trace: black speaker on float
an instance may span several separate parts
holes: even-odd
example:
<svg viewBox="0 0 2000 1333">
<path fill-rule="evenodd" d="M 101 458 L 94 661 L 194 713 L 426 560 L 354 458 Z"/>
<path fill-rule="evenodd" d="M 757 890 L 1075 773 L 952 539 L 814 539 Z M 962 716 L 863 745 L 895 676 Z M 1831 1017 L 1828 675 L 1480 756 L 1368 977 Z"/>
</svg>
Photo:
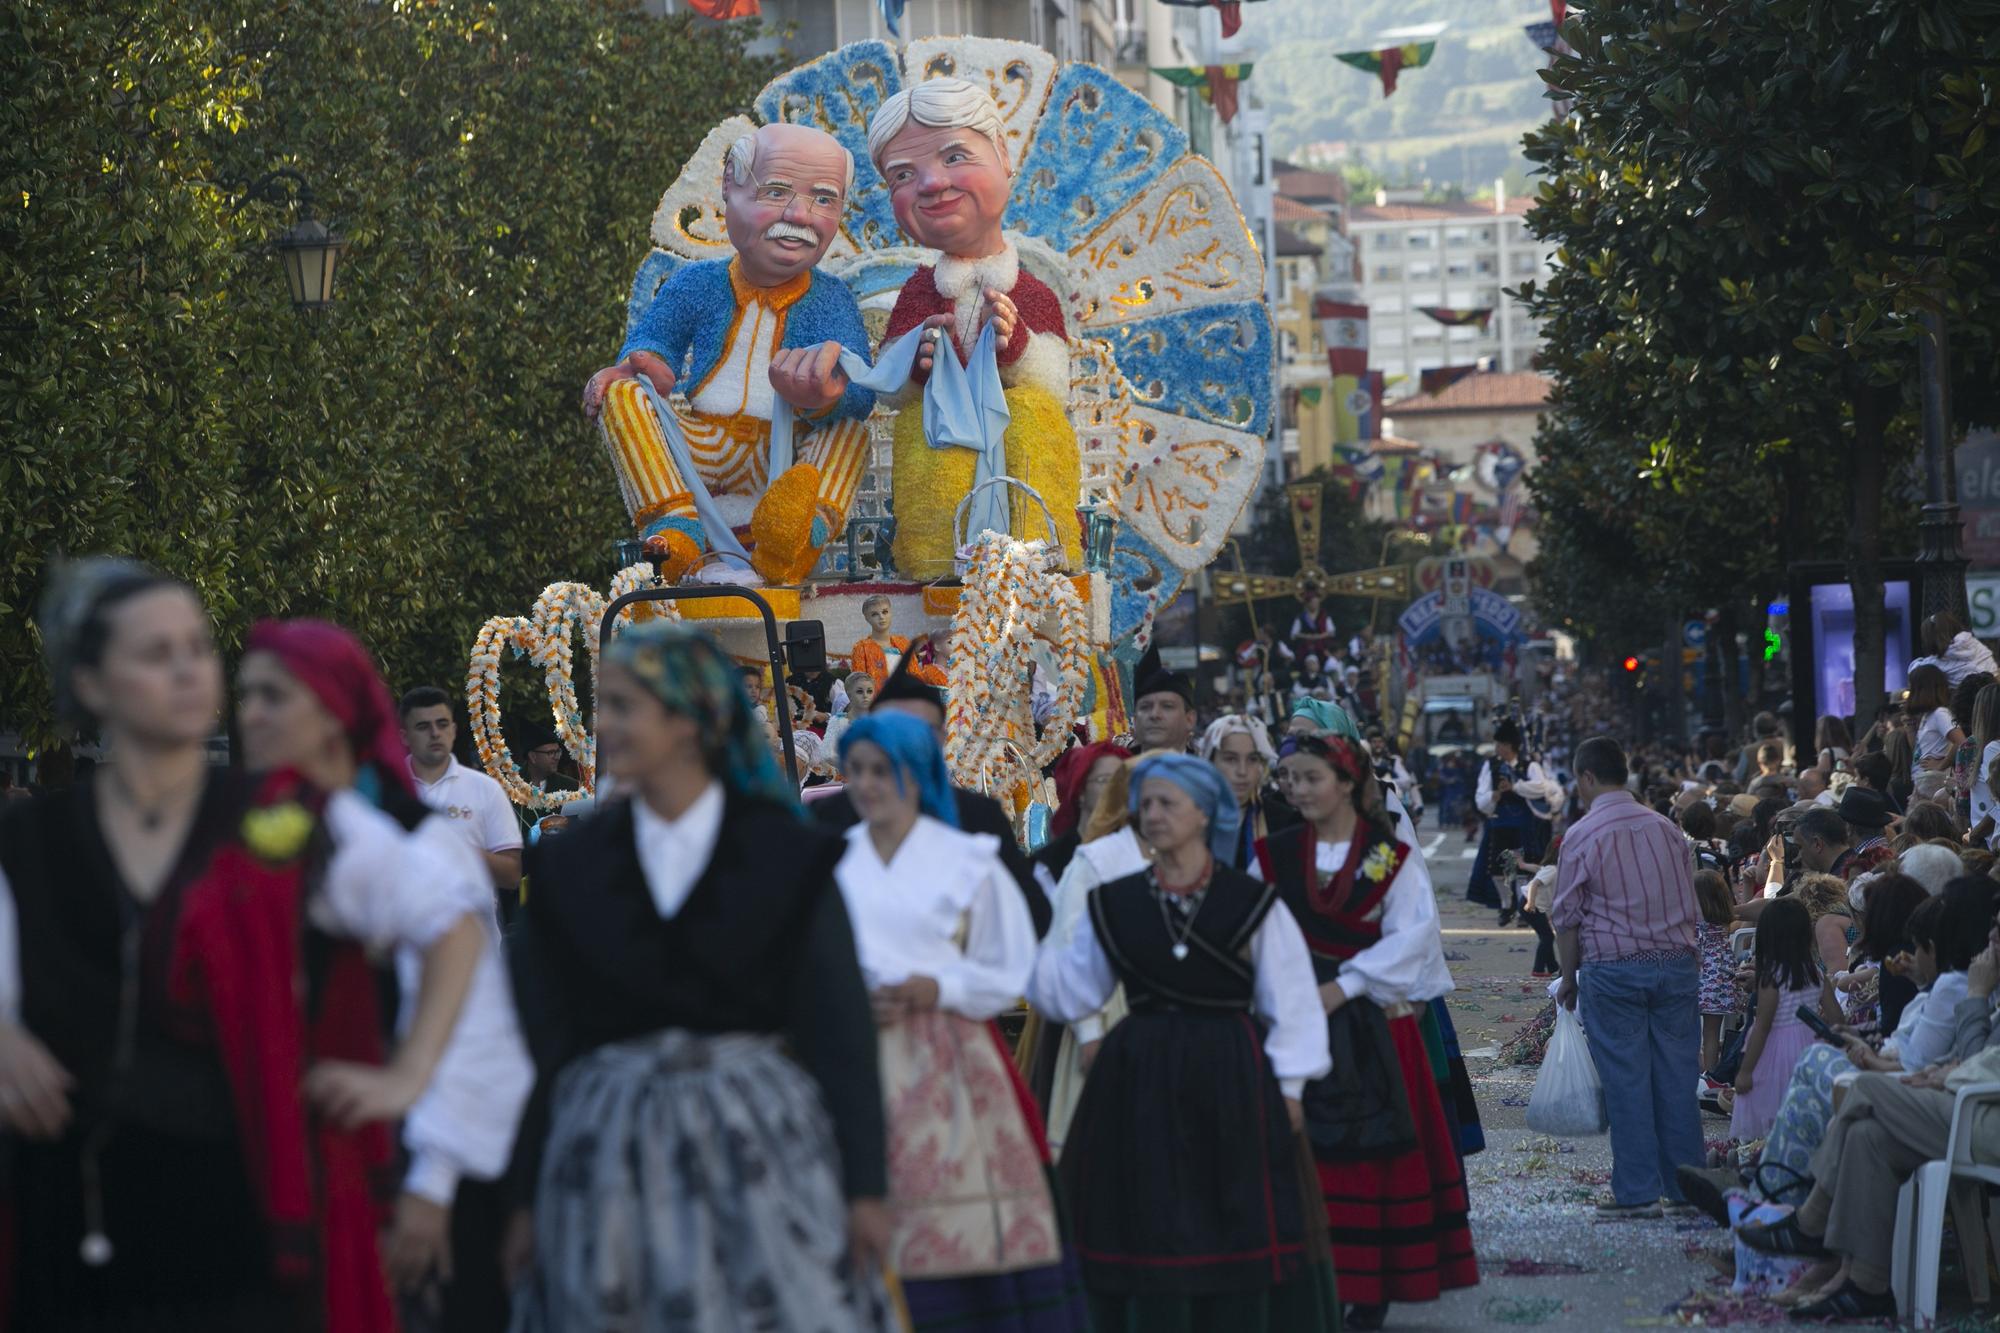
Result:
<svg viewBox="0 0 2000 1333">
<path fill-rule="evenodd" d="M 817 620 L 798 620 L 785 625 L 786 658 L 790 673 L 807 674 L 825 670 L 827 665 L 825 636 L 823 623 Z"/>
</svg>

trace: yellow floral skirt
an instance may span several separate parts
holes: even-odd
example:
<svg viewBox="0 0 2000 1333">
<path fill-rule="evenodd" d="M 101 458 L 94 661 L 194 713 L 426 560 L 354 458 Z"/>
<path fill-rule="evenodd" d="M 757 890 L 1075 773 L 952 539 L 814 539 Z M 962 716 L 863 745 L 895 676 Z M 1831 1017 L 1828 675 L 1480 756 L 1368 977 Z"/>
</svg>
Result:
<svg viewBox="0 0 2000 1333">
<path fill-rule="evenodd" d="M 972 487 L 976 463 L 975 450 L 953 447 L 933 449 L 924 438 L 921 401 L 902 407 L 894 422 L 891 488 L 895 518 L 893 557 L 898 572 L 909 579 L 930 580 L 951 575 L 954 550 L 953 522 L 957 506 Z M 1044 389 L 1022 386 L 1005 390 L 1011 417 L 1004 439 L 1007 473 L 1034 488 L 1048 505 L 1069 568 L 1081 568 L 1080 530 L 1076 512 L 1080 486 L 1079 445 L 1062 404 Z M 1018 492 L 1010 500 L 1013 536 L 1045 539 L 1050 533 L 1039 508 Z"/>
</svg>

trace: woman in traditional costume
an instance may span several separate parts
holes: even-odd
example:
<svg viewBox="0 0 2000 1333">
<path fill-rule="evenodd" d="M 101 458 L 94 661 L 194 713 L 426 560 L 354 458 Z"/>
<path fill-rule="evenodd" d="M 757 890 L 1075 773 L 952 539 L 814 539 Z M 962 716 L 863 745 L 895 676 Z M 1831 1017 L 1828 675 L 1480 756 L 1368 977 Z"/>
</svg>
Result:
<svg viewBox="0 0 2000 1333">
<path fill-rule="evenodd" d="M 1304 939 L 1274 890 L 1227 867 L 1239 809 L 1223 778 L 1209 764 L 1185 755 L 1158 754 L 1137 761 L 1130 802 L 1156 858 L 1151 868 L 1101 886 L 1090 895 L 1087 915 L 1066 943 L 1051 937 L 1038 958 L 1029 996 L 1039 1009 L 1067 1022 L 1095 1012 L 1122 981 L 1131 1014 L 1107 1035 L 1084 1088 L 1060 1166 L 1098 1333 L 1306 1333 L 1338 1327 L 1339 1312 L 1298 1134 L 1304 1083 L 1330 1071 L 1325 1029 Z"/>
<path fill-rule="evenodd" d="M 377 1177 L 391 1162 L 390 1125 L 422 1095 L 448 1039 L 480 953 L 480 925 L 466 904 L 484 882 L 412 842 L 353 792 L 357 783 L 408 781 L 391 705 L 371 667 L 330 706 L 317 700 L 290 715 L 311 746 L 256 724 L 244 729 L 253 768 L 285 749 L 312 752 L 302 769 L 246 780 L 209 765 L 206 748 L 223 696 L 221 667 L 204 609 L 188 587 L 125 561 L 91 559 L 61 574 L 41 619 L 60 716 L 95 725 L 111 757 L 86 783 L 9 807 L 0 822 L 0 1124 L 12 1139 L 5 1202 L 11 1329 L 376 1332 L 396 1327 L 378 1248 Z M 423 958 L 414 1012 L 392 1061 L 383 1063 L 385 1025 L 365 947 L 415 947 Z"/>
<path fill-rule="evenodd" d="M 1035 879 L 1052 905 L 1059 901 L 1061 881 L 1084 841 L 1085 825 L 1106 791 L 1124 770 L 1131 751 L 1115 741 L 1103 741 L 1072 747 L 1058 759 L 1053 772 L 1058 804 L 1049 821 L 1049 840 L 1030 857 Z M 1026 1073 L 1030 1088 L 1048 1124 L 1051 1148 L 1060 1147 L 1061 1136 L 1049 1117 L 1060 1061 L 1073 1065 L 1075 1044 L 1067 1025 L 1051 1022 L 1044 1015 L 1030 1012 L 1015 1056 Z M 1082 912 L 1080 896 L 1066 919 L 1071 925 Z M 1081 1073 L 1077 1072 L 1074 1086 L 1080 1091 Z M 1125 805 L 1121 796 L 1117 806 L 1121 816 Z M 1073 1109 L 1074 1094 L 1067 1103 Z"/>
<path fill-rule="evenodd" d="M 1228 864 L 1236 870 L 1253 871 L 1255 863 L 1254 845 L 1272 832 L 1297 824 L 1298 816 L 1281 795 L 1267 785 L 1276 766 L 1278 756 L 1261 721 L 1234 713 L 1217 718 L 1202 736 L 1199 746 L 1200 756 L 1215 765 L 1227 781 L 1238 802 L 1240 814 L 1239 840 Z"/>
<path fill-rule="evenodd" d="M 1137 835 L 1130 807 L 1131 760 L 1125 760 L 1109 775 L 1095 806 L 1082 816 L 1080 841 L 1064 869 L 1053 897 L 1053 917 L 1048 939 L 1064 943 L 1072 939 L 1084 916 L 1091 893 L 1099 886 L 1144 870 L 1150 863 L 1150 851 Z M 1127 1014 L 1122 989 L 1116 986 L 1099 1010 L 1062 1024 L 1050 1082 L 1046 1121 L 1052 1150 L 1061 1154 L 1087 1074 L 1106 1033 Z"/>
<path fill-rule="evenodd" d="M 1477 1273 L 1468 1225 L 1465 1176 L 1420 1025 L 1431 999 L 1451 990 L 1431 883 L 1415 850 L 1397 836 L 1395 822 L 1382 803 L 1370 763 L 1359 745 L 1343 737 L 1294 738 L 1284 759 L 1291 797 L 1305 821 L 1297 828 L 1274 835 L 1259 845 L 1260 868 L 1305 932 L 1328 1025 L 1344 1005 L 1372 1005 L 1385 1021 L 1397 1071 L 1380 1070 L 1380 1077 L 1401 1077 L 1416 1144 L 1402 1153 L 1365 1160 L 1319 1160 L 1318 1172 L 1349 1329 L 1381 1328 L 1389 1302 L 1435 1301 L 1443 1291 L 1476 1284 Z"/>
<path fill-rule="evenodd" d="M 516 1290 L 515 1330 L 774 1330 L 845 1333 L 889 1328 L 886 1299 L 875 1271 L 890 1234 L 875 1030 L 834 868 L 844 844 L 807 821 L 775 764 L 735 668 L 712 641 L 685 627 L 658 621 L 625 629 L 605 653 L 597 724 L 608 773 L 629 793 L 528 851 L 532 890 L 512 943 L 517 1002 L 540 1075 L 516 1151 L 516 1178 L 532 1185 L 533 1270 Z"/>
<path fill-rule="evenodd" d="M 993 1019 L 1019 1001 L 1033 966 L 1037 938 L 1021 895 L 999 859 L 997 838 L 961 832 L 940 744 L 929 727 L 907 714 L 885 713 L 857 720 L 844 738 L 840 760 L 861 822 L 849 830 L 836 872 L 875 1009 L 888 1131 L 890 1204 L 897 1219 L 889 1266 L 900 1276 L 916 1330 L 1087 1330 L 1089 1325 L 1074 1255 L 1066 1254 L 1037 1119 Z"/>
</svg>

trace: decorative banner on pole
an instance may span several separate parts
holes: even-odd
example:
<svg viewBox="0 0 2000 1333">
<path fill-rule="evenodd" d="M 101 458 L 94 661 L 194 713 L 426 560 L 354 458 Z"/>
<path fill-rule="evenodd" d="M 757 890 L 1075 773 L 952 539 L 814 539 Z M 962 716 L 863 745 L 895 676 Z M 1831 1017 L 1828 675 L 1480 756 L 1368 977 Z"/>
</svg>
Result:
<svg viewBox="0 0 2000 1333">
<path fill-rule="evenodd" d="M 1566 20 L 1567 6 L 1566 0 L 1551 0 L 1551 9 L 1553 21 L 1559 26 Z"/>
<path fill-rule="evenodd" d="M 1441 325 L 1457 327 L 1476 325 L 1482 334 L 1488 332 L 1495 309 L 1491 307 L 1457 309 L 1436 306 L 1417 307 L 1419 312 L 1428 316 Z"/>
<path fill-rule="evenodd" d="M 1338 301 L 1324 296 L 1314 296 L 1313 316 L 1318 321 L 1332 374 L 1337 379 L 1343 376 L 1358 377 L 1366 373 L 1368 356 L 1368 307 L 1364 304 Z"/>
<path fill-rule="evenodd" d="M 1176 86 L 1196 90 L 1202 98 L 1213 106 L 1220 120 L 1225 124 L 1233 120 L 1238 110 L 1238 85 L 1250 76 L 1254 65 L 1246 62 L 1234 64 L 1179 67 L 1152 67 L 1150 71 Z"/>
<path fill-rule="evenodd" d="M 907 0 L 878 0 L 879 9 L 891 36 L 900 38 L 900 21 L 906 6 Z"/>
<path fill-rule="evenodd" d="M 1393 94 L 1396 89 L 1399 74 L 1403 69 L 1418 68 L 1430 62 L 1437 43 L 1432 40 L 1391 46 L 1375 50 L 1339 53 L 1336 59 L 1353 67 L 1378 76 L 1382 83 L 1385 98 Z"/>
<path fill-rule="evenodd" d="M 761 14 L 761 0 L 688 0 L 689 7 L 696 12 L 712 19 L 723 20 L 757 17 Z"/>
<path fill-rule="evenodd" d="M 1244 0 L 1162 0 L 1166 4 L 1184 7 L 1213 7 L 1217 9 L 1220 17 L 1222 37 L 1233 37 L 1243 25 L 1241 7 Z"/>
<path fill-rule="evenodd" d="M 1419 371 L 1419 393 L 1437 393 L 1480 369 L 1477 364 L 1467 364 L 1426 369 Z"/>
</svg>

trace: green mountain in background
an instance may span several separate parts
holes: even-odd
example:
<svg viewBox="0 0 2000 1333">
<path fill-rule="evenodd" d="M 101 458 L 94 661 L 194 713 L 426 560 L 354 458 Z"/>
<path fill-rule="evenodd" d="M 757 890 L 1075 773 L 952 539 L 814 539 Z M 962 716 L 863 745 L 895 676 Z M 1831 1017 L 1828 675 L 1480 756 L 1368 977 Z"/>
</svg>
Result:
<svg viewBox="0 0 2000 1333">
<path fill-rule="evenodd" d="M 1297 160 L 1315 145 L 1339 145 L 1333 160 L 1364 164 L 1393 184 L 1459 186 L 1468 194 L 1490 189 L 1495 178 L 1505 175 L 1513 192 L 1525 187 L 1527 165 L 1519 150 L 1521 135 L 1552 114 L 1538 72 L 1547 60 L 1523 32 L 1526 24 L 1550 17 L 1547 6 L 1516 0 L 1267 0 L 1244 6 L 1246 30 L 1265 37 L 1250 86 L 1272 114 L 1271 144 L 1278 155 Z M 1438 21 L 1448 22 L 1429 65 L 1402 73 L 1395 95 L 1384 99 L 1378 79 L 1335 60 L 1336 53 L 1388 44 L 1378 40 L 1387 31 Z"/>
</svg>

